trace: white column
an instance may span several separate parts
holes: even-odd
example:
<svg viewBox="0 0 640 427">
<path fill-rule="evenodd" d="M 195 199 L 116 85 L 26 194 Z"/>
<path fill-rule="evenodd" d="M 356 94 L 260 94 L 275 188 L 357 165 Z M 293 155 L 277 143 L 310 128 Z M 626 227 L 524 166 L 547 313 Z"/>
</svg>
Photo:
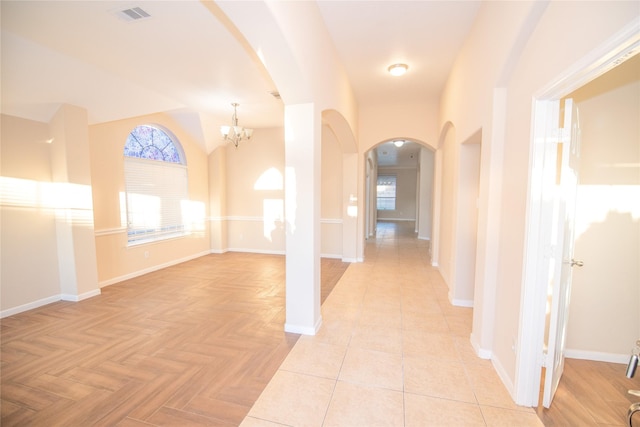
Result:
<svg viewBox="0 0 640 427">
<path fill-rule="evenodd" d="M 320 298 L 320 228 L 321 113 L 316 111 L 314 104 L 285 105 L 285 210 L 286 232 L 286 316 L 285 331 L 310 335 L 314 335 L 321 325 Z"/>
<path fill-rule="evenodd" d="M 51 155 L 53 184 L 51 197 L 55 200 L 56 230 L 61 297 L 65 300 L 77 301 L 100 294 L 98 282 L 91 183 L 87 111 L 82 108 L 64 104 L 58 111 L 50 123 L 50 131 L 52 136 Z"/>
</svg>

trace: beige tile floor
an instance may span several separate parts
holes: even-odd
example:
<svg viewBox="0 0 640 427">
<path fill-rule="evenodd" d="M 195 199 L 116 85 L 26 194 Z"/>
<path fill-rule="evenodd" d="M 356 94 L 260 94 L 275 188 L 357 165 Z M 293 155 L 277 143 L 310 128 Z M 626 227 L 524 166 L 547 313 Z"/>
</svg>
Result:
<svg viewBox="0 0 640 427">
<path fill-rule="evenodd" d="M 428 258 L 428 242 L 416 240 L 412 223 L 379 223 L 377 237 L 368 241 L 365 252 L 365 263 L 351 264 L 322 307 L 323 326 L 317 335 L 301 337 L 241 424 L 245 427 L 286 425 L 291 426 L 537 426 L 543 425 L 532 408 L 517 407 L 500 381 L 490 362 L 476 357 L 469 342 L 473 309 L 454 307 L 448 302 L 447 287 L 437 270 L 430 266 Z"/>
</svg>

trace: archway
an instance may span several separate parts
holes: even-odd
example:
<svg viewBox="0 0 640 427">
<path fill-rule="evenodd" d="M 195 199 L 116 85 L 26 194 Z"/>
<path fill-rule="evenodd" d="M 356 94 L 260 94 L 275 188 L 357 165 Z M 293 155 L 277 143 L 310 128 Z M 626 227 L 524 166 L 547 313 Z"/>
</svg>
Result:
<svg viewBox="0 0 640 427">
<path fill-rule="evenodd" d="M 367 238 L 375 235 L 377 221 L 414 221 L 416 238 L 432 241 L 433 228 L 434 183 L 435 177 L 435 153 L 432 147 L 422 141 L 409 138 L 393 138 L 379 142 L 364 153 L 365 167 L 364 175 L 365 183 L 365 199 L 364 203 L 367 220 L 364 225 L 364 234 Z M 390 194 L 385 202 L 379 201 L 378 196 L 379 177 L 385 177 L 391 184 Z"/>
</svg>

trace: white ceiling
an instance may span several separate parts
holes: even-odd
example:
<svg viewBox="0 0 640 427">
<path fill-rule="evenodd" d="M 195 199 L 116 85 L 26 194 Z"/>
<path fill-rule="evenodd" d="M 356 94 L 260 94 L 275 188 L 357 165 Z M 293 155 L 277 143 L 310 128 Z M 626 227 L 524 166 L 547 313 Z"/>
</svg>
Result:
<svg viewBox="0 0 640 427">
<path fill-rule="evenodd" d="M 455 59 L 467 35 L 479 9 L 480 1 L 439 1 L 426 0 L 422 1 L 322 1 L 318 2 L 324 20 L 347 71 L 359 103 L 402 103 L 420 101 L 439 97 Z M 396 63 L 406 63 L 409 67 L 408 73 L 400 78 L 390 76 L 387 70 L 388 66 Z"/>
<path fill-rule="evenodd" d="M 385 143 L 381 144 L 376 147 L 378 167 L 417 168 L 418 164 L 418 160 L 420 155 L 421 145 L 410 141 L 405 141 L 401 147 L 396 147 L 393 140 Z"/>
<path fill-rule="evenodd" d="M 238 116 L 242 125 L 255 128 L 281 126 L 283 119 L 282 103 L 269 93 L 277 90 L 228 30 L 200 1 L 190 0 L 175 1 L 143 0 L 132 2 L 98 1 L 1 1 L 2 52 L 2 113 L 47 122 L 62 102 L 87 108 L 90 124 L 99 123 L 158 112 L 168 112 L 188 127 L 192 124 L 193 134 L 209 152 L 221 142 L 216 129 L 229 121 L 232 113 L 231 102 L 239 102 Z M 318 1 L 319 9 L 346 69 L 359 103 L 403 103 L 438 98 L 454 60 L 470 28 L 480 5 L 478 1 Z M 138 5 L 152 17 L 128 23 L 117 14 L 120 10 Z M 398 61 L 409 64 L 409 72 L 401 78 L 391 77 L 386 71 L 387 66 Z"/>
</svg>

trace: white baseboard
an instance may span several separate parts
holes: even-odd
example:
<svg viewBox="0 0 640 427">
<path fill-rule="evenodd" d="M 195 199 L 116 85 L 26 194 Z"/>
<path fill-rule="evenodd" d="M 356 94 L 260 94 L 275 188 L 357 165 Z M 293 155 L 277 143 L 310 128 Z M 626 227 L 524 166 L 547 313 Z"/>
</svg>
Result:
<svg viewBox="0 0 640 427">
<path fill-rule="evenodd" d="M 451 302 L 452 306 L 473 308 L 474 304 L 474 300 L 453 299 L 452 299 Z"/>
<path fill-rule="evenodd" d="M 61 300 L 60 295 L 56 295 L 41 299 L 18 306 L 7 309 L 0 312 L 0 318 L 11 316 L 17 314 L 30 310 L 59 301 Z"/>
<path fill-rule="evenodd" d="M 473 333 L 472 333 L 470 337 L 470 342 L 477 356 L 482 359 L 489 360 L 492 358 L 492 351 L 490 350 L 485 349 L 481 348 L 476 339 Z"/>
<path fill-rule="evenodd" d="M 228 248 L 227 251 L 230 252 L 254 253 L 260 254 L 279 255 L 285 255 L 285 251 L 283 250 L 265 250 L 250 248 Z"/>
<path fill-rule="evenodd" d="M 171 266 L 175 265 L 194 259 L 210 254 L 210 251 L 206 251 L 195 254 L 179 259 L 173 260 L 169 262 L 161 264 L 131 273 L 100 282 L 99 284 L 100 288 L 115 284 L 120 282 L 134 278 L 152 272 Z"/>
<path fill-rule="evenodd" d="M 211 249 L 209 253 L 214 254 L 223 254 L 227 252 L 229 252 L 225 249 Z"/>
<path fill-rule="evenodd" d="M 494 368 L 496 372 L 506 388 L 513 401 L 515 402 L 515 388 L 513 383 L 503 366 L 497 358 L 492 357 L 491 361 Z"/>
<path fill-rule="evenodd" d="M 101 290 L 99 289 L 94 289 L 94 290 L 78 295 L 65 294 L 61 294 L 60 297 L 61 300 L 66 301 L 78 302 L 101 294 Z"/>
<path fill-rule="evenodd" d="M 320 316 L 313 327 L 304 326 L 298 325 L 293 325 L 285 322 L 284 328 L 285 332 L 298 334 L 309 335 L 315 335 L 319 330 L 322 323 L 322 317 Z"/>
<path fill-rule="evenodd" d="M 321 253 L 320 256 L 321 258 L 338 259 L 342 259 L 342 255 L 340 254 L 326 254 Z"/>
<path fill-rule="evenodd" d="M 565 349 L 565 356 L 566 358 L 596 361 L 614 363 L 624 364 L 628 364 L 630 357 L 631 353 L 627 354 L 605 353 L 606 352 L 589 351 L 569 349 Z"/>
<path fill-rule="evenodd" d="M 59 301 L 67 301 L 78 302 L 101 294 L 100 289 L 96 289 L 79 295 L 64 294 L 60 294 L 45 298 L 25 304 L 4 310 L 0 312 L 0 318 L 4 318 L 10 316 L 41 307 Z"/>
<path fill-rule="evenodd" d="M 276 255 L 286 255 L 286 251 L 275 250 L 264 250 L 249 248 L 230 248 L 223 250 L 211 250 L 210 253 L 215 254 L 222 254 L 228 252 L 255 253 L 261 254 Z M 349 258 L 342 258 L 342 254 L 337 254 L 321 253 L 320 256 L 322 258 L 337 259 L 342 259 L 343 262 L 358 262 L 358 260 Z M 359 261 L 362 262 L 362 260 Z"/>
</svg>

